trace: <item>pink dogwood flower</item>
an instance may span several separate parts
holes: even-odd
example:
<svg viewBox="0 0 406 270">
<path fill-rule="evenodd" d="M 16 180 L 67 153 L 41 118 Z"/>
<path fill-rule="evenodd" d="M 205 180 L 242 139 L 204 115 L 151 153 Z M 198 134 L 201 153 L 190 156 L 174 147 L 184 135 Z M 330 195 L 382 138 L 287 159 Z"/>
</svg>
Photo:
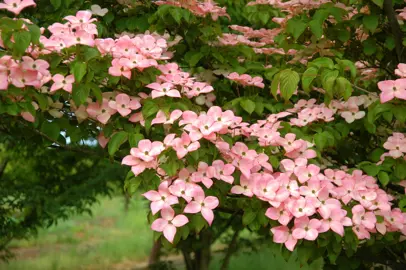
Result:
<svg viewBox="0 0 406 270">
<path fill-rule="evenodd" d="M 164 96 L 175 97 L 180 98 L 181 96 L 179 91 L 174 89 L 173 88 L 173 84 L 169 83 L 165 83 L 161 84 L 157 83 L 152 83 L 147 85 L 148 88 L 153 89 L 151 93 L 151 96 L 153 99 Z"/>
<path fill-rule="evenodd" d="M 180 138 L 176 138 L 173 143 L 173 148 L 176 152 L 177 153 L 177 157 L 180 159 L 184 157 L 190 152 L 196 151 L 196 150 L 200 148 L 200 144 L 198 141 L 192 142 L 188 134 L 184 132 L 181 136 Z"/>
<path fill-rule="evenodd" d="M 140 102 L 138 100 L 127 95 L 122 93 L 123 94 L 118 94 L 114 100 L 109 101 L 109 105 L 112 109 L 117 110 L 120 115 L 125 116 L 129 115 L 132 111 L 132 110 L 136 110 L 140 108 L 141 106 Z"/>
<path fill-rule="evenodd" d="M 364 207 L 361 205 L 357 205 L 352 208 L 353 217 L 352 218 L 354 225 L 363 226 L 366 228 L 371 230 L 375 228 L 375 225 L 377 221 L 376 216 L 371 212 L 366 212 Z"/>
<path fill-rule="evenodd" d="M 319 229 L 321 225 L 321 224 L 320 220 L 314 219 L 310 219 L 306 216 L 302 216 L 304 217 L 296 218 L 294 222 L 294 227 L 292 232 L 292 236 L 296 239 L 305 239 L 310 241 L 314 241 L 317 237 L 319 233 Z"/>
<path fill-rule="evenodd" d="M 152 161 L 165 149 L 162 142 L 157 141 L 151 142 L 149 139 L 139 140 L 138 146 L 137 148 L 133 148 L 131 149 L 131 153 L 132 155 L 141 159 L 144 161 L 148 162 Z"/>
<path fill-rule="evenodd" d="M 288 250 L 293 251 L 297 243 L 297 239 L 294 238 L 290 232 L 290 230 L 288 227 L 284 226 L 280 226 L 271 228 L 273 235 L 273 241 L 276 243 L 283 243 Z"/>
<path fill-rule="evenodd" d="M 398 79 L 396 80 L 389 80 L 378 82 L 378 88 L 382 91 L 380 95 L 381 104 L 389 101 L 395 98 L 395 97 L 401 99 L 406 99 L 406 79 Z"/>
<path fill-rule="evenodd" d="M 164 237 L 171 243 L 172 243 L 176 234 L 177 228 L 183 226 L 189 222 L 188 218 L 184 215 L 180 214 L 180 215 L 175 216 L 175 211 L 170 207 L 164 207 L 161 212 L 161 214 L 162 218 L 159 218 L 154 221 L 151 226 L 151 229 L 158 232 L 163 232 Z"/>
<path fill-rule="evenodd" d="M 204 194 L 202 191 L 198 191 L 195 195 L 193 201 L 189 202 L 186 206 L 184 210 L 185 213 L 197 213 L 201 212 L 201 213 L 203 217 L 208 223 L 210 225 L 212 224 L 214 217 L 213 209 L 214 209 L 219 205 L 219 201 L 216 197 L 212 196 L 207 196 L 206 198 Z"/>
<path fill-rule="evenodd" d="M 213 161 L 212 166 L 208 168 L 208 176 L 209 178 L 213 178 L 213 177 L 217 179 L 222 180 L 230 184 L 234 183 L 234 178 L 232 175 L 235 169 L 234 165 L 228 164 L 224 164 L 223 160 L 217 160 Z"/>
<path fill-rule="evenodd" d="M 57 74 L 53 76 L 52 79 L 54 82 L 54 83 L 51 87 L 50 92 L 52 92 L 62 89 L 70 93 L 72 92 L 72 84 L 73 84 L 75 80 L 73 75 L 69 75 L 65 77 L 64 76 L 60 74 Z"/>
<path fill-rule="evenodd" d="M 159 211 L 165 207 L 179 203 L 178 202 L 178 198 L 170 193 L 169 188 L 168 189 L 169 184 L 168 181 L 164 181 L 159 185 L 158 190 L 159 191 L 152 190 L 147 192 L 143 194 L 142 195 L 150 201 L 151 201 L 151 210 L 153 215 L 154 215 Z"/>
<path fill-rule="evenodd" d="M 36 3 L 32 0 L 4 0 L 4 3 L 0 3 L 0 9 L 5 9 L 17 15 L 25 8 L 31 6 L 36 6 Z"/>
</svg>

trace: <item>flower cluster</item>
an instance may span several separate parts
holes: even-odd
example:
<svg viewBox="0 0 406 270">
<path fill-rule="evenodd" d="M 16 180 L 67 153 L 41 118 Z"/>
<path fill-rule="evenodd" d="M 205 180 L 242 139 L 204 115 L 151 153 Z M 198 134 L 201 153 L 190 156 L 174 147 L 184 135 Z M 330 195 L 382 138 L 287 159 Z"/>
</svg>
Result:
<svg viewBox="0 0 406 270">
<path fill-rule="evenodd" d="M 245 74 L 239 75 L 238 73 L 234 72 L 232 73 L 231 73 L 226 77 L 229 79 L 237 82 L 245 86 L 255 86 L 260 88 L 264 88 L 263 78 L 259 76 L 253 77 L 249 76 L 251 75 Z"/>
<path fill-rule="evenodd" d="M 62 49 L 67 48 L 80 44 L 90 46 L 94 46 L 95 42 L 95 37 L 98 33 L 97 30 L 97 26 L 92 22 L 96 22 L 96 18 L 92 18 L 92 13 L 89 11 L 78 11 L 75 16 L 67 16 L 64 18 L 67 22 L 63 24 L 59 23 L 55 23 L 49 26 L 48 29 L 51 32 L 51 36 L 48 38 L 42 35 L 40 38 L 40 42 L 43 44 L 44 48 L 37 52 L 43 54 L 48 54 L 54 52 L 60 52 Z"/>
<path fill-rule="evenodd" d="M 212 19 L 215 21 L 220 17 L 224 16 L 230 18 L 226 11 L 226 7 L 219 7 L 215 1 L 211 0 L 202 0 L 204 1 L 196 0 L 185 0 L 181 1 L 173 0 L 169 0 L 165 1 L 156 1 L 155 4 L 160 5 L 170 5 L 187 9 L 195 15 L 197 16 L 204 17 L 210 14 Z"/>
<path fill-rule="evenodd" d="M 32 86 L 38 89 L 42 87 L 46 83 L 50 81 L 52 77 L 49 71 L 49 65 L 46 61 L 39 59 L 35 60 L 28 56 L 23 56 L 21 61 L 15 60 L 10 56 L 6 55 L 0 58 L 0 90 L 7 90 L 10 83 L 16 87 L 20 88 L 24 88 L 26 86 Z"/>
</svg>

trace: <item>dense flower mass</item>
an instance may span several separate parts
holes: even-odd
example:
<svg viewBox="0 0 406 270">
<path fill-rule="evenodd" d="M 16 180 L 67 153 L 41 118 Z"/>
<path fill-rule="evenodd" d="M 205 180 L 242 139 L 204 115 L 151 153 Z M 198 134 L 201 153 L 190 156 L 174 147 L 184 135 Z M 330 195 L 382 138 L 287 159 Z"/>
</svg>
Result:
<svg viewBox="0 0 406 270">
<path fill-rule="evenodd" d="M 355 64 L 348 60 L 334 60 L 324 57 L 312 61 L 315 55 L 330 55 L 333 42 L 313 45 L 279 47 L 276 41 L 284 31 L 295 32 L 287 26 L 288 20 L 331 1 L 287 1 L 256 0 L 250 6 L 270 4 L 282 10 L 286 16 L 272 18 L 271 22 L 279 27 L 258 30 L 245 26 L 232 25 L 228 27 L 239 34 L 225 33 L 204 49 L 249 46 L 255 57 L 276 57 L 272 63 L 266 63 L 266 72 L 263 77 L 248 74 L 250 70 L 244 57 L 234 61 L 242 64 L 238 72 L 221 72 L 224 76 L 212 84 L 198 80 L 193 66 L 205 55 L 199 52 L 189 67 L 170 61 L 176 52 L 175 47 L 181 39 L 155 33 L 133 34 L 122 33 L 115 38 L 98 38 L 98 27 L 92 15 L 102 17 L 110 12 L 97 5 L 64 18 L 64 23 L 54 23 L 40 32 L 39 45 L 31 42 L 20 59 L 7 51 L 0 59 L 0 91 L 9 103 L 19 103 L 22 111 L 8 113 L 32 123 L 52 121 L 46 117 L 61 118 L 66 115 L 75 126 L 67 131 L 71 137 L 75 137 L 76 127 L 87 122 L 93 127 L 100 145 L 112 156 L 126 143 L 128 149 L 121 148 L 119 153 L 126 153 L 121 163 L 131 168 L 132 175 L 139 179 L 151 172 L 160 182 L 142 194 L 150 202 L 150 210 L 155 217 L 151 229 L 161 233 L 170 242 L 174 244 L 178 231 L 189 224 L 195 214 L 201 216 L 210 227 L 216 220 L 216 214 L 228 196 L 260 203 L 257 215 L 268 218 L 263 225 L 270 227 L 274 242 L 283 244 L 291 251 L 303 240 L 315 242 L 323 233 L 332 232 L 341 237 L 352 231 L 359 240 L 370 239 L 372 235 L 399 232 L 406 236 L 406 216 L 397 205 L 397 198 L 386 189 L 381 188 L 377 181 L 384 182 L 386 170 L 369 175 L 358 168 L 341 167 L 351 163 L 350 158 L 338 162 L 340 154 L 330 142 L 343 139 L 351 128 L 357 133 L 367 136 L 357 127 L 388 111 L 387 106 L 406 99 L 406 64 L 399 64 L 394 73 L 401 78 L 377 82 L 378 94 L 370 92 L 364 95 L 353 95 L 356 80 L 344 78 L 350 72 L 353 79 L 358 74 L 372 80 L 376 75 L 376 70 L 361 63 Z M 385 151 L 379 152 L 377 166 L 389 159 L 406 160 L 406 136 L 394 129 L 401 124 L 392 122 L 393 117 L 403 116 L 401 110 L 383 116 L 388 123 L 387 127 L 379 129 L 371 123 L 368 130 L 378 131 Z M 213 1 L 156 1 L 157 6 L 167 5 L 187 9 L 199 18 L 210 15 L 213 21 L 229 14 Z M 6 0 L 0 7 L 18 15 L 23 8 L 36 5 L 33 1 Z M 290 68 L 283 70 L 271 67 L 278 61 L 287 64 L 295 63 L 304 70 L 302 78 Z M 92 50 L 98 62 L 91 69 L 81 55 L 83 48 Z M 269 87 L 275 98 L 270 102 L 259 95 Z M 333 18 L 324 18 L 332 23 L 350 15 L 338 12 Z M 230 103 L 227 96 L 232 90 L 235 86 L 238 97 Z M 323 152 L 327 147 L 335 153 L 329 160 Z M 6 48 L 12 40 L 1 40 L 2 47 Z M 48 59 L 55 56 L 60 57 L 61 64 Z M 25 22 L 19 31 L 25 30 L 32 22 Z M 45 117 L 36 115 L 46 111 L 49 115 Z M 57 129 L 55 137 L 55 144 L 61 130 Z M 100 67 L 104 61 L 108 68 Z M 328 130 L 337 131 L 332 136 Z M 278 104 L 273 101 L 285 99 Z M 356 68 L 365 68 L 359 73 Z M 391 130 L 390 137 L 386 128 Z"/>
</svg>

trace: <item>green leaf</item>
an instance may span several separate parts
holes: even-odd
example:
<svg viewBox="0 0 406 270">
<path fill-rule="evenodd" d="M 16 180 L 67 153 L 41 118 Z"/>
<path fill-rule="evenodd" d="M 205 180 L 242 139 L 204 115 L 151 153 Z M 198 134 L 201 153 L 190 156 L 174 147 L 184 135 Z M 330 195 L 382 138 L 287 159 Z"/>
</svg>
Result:
<svg viewBox="0 0 406 270">
<path fill-rule="evenodd" d="M 39 39 L 41 35 L 41 31 L 39 27 L 37 25 L 26 23 L 26 25 L 30 32 L 31 36 L 31 42 L 34 44 L 39 44 Z"/>
<path fill-rule="evenodd" d="M 73 84 L 72 96 L 75 103 L 78 106 L 86 102 L 87 97 L 89 96 L 90 90 L 90 89 L 87 84 L 75 84 L 77 83 Z"/>
<path fill-rule="evenodd" d="M 270 18 L 270 13 L 266 11 L 262 11 L 264 12 L 259 12 L 258 15 L 259 18 L 263 24 L 264 25 L 266 25 Z"/>
<path fill-rule="evenodd" d="M 194 51 L 194 52 L 192 51 L 185 54 L 185 58 L 186 62 L 188 62 L 191 67 L 197 66 L 196 65 L 204 55 L 203 53 Z"/>
<path fill-rule="evenodd" d="M 303 73 L 302 78 L 302 87 L 304 91 L 308 93 L 311 90 L 310 87 L 313 81 L 317 76 L 319 71 L 318 68 L 314 67 L 310 67 Z"/>
<path fill-rule="evenodd" d="M 327 143 L 327 138 L 324 133 L 318 133 L 314 135 L 314 139 L 316 147 L 319 151 L 321 151 L 326 147 Z"/>
<path fill-rule="evenodd" d="M 321 38 L 323 34 L 323 23 L 325 22 L 320 20 L 314 19 L 309 22 L 310 31 L 311 30 L 317 39 Z"/>
<path fill-rule="evenodd" d="M 160 166 L 168 175 L 169 176 L 175 176 L 177 174 L 179 167 L 179 166 L 178 162 L 174 159 L 168 159 L 168 161 L 161 165 Z"/>
<path fill-rule="evenodd" d="M 277 92 L 279 88 L 280 84 L 280 73 L 277 73 L 273 78 L 273 79 L 271 83 L 270 90 L 271 90 L 271 94 L 276 98 L 277 98 Z"/>
<path fill-rule="evenodd" d="M 381 156 L 385 151 L 385 150 L 381 148 L 378 148 L 376 149 L 369 154 L 369 158 L 372 162 L 376 162 L 375 163 L 379 161 Z"/>
<path fill-rule="evenodd" d="M 101 89 L 100 88 L 97 84 L 90 82 L 91 83 L 87 83 L 88 87 L 92 90 L 93 95 L 94 95 L 99 103 L 102 103 L 103 98 Z"/>
<path fill-rule="evenodd" d="M 351 84 L 346 78 L 342 77 L 338 77 L 336 80 L 335 88 L 339 95 L 343 97 L 346 101 L 351 95 L 353 90 Z"/>
<path fill-rule="evenodd" d="M 396 119 L 401 123 L 405 123 L 406 121 L 406 106 L 396 106 L 393 108 L 393 112 Z"/>
<path fill-rule="evenodd" d="M 356 78 L 357 73 L 357 69 L 355 65 L 352 61 L 348 60 L 339 60 L 337 61 L 339 65 L 342 69 L 344 71 L 349 70 L 352 78 Z"/>
<path fill-rule="evenodd" d="M 315 66 L 320 69 L 320 68 L 324 68 L 333 69 L 334 67 L 334 63 L 332 59 L 325 57 L 320 57 L 316 59 L 309 63 L 309 66 Z"/>
<path fill-rule="evenodd" d="M 244 212 L 242 220 L 243 225 L 247 225 L 253 222 L 255 219 L 257 215 L 258 214 L 250 209 L 248 209 Z"/>
<path fill-rule="evenodd" d="M 174 19 L 177 23 L 178 24 L 180 24 L 182 19 L 182 15 L 181 10 L 180 8 L 173 8 L 169 10 L 169 12 Z"/>
<path fill-rule="evenodd" d="M 322 85 L 328 97 L 329 96 L 331 99 L 333 96 L 333 88 L 336 81 L 337 76 L 339 75 L 339 71 L 337 70 L 324 70 L 321 75 L 321 79 Z"/>
<path fill-rule="evenodd" d="M 35 92 L 34 95 L 38 103 L 41 110 L 46 110 L 48 107 L 48 100 L 46 96 L 37 92 Z"/>
<path fill-rule="evenodd" d="M 71 74 L 72 72 L 75 78 L 75 83 L 79 83 L 82 79 L 86 73 L 87 71 L 87 63 L 85 62 L 76 61 L 72 63 L 71 68 Z"/>
<path fill-rule="evenodd" d="M 363 50 L 365 54 L 369 56 L 369 55 L 373 55 L 376 51 L 377 50 L 376 41 L 370 38 L 369 38 L 362 43 L 363 47 Z"/>
<path fill-rule="evenodd" d="M 132 133 L 128 135 L 128 140 L 131 148 L 132 147 L 137 147 L 140 140 L 144 139 L 144 138 L 143 134 L 136 133 Z"/>
<path fill-rule="evenodd" d="M 287 32 L 292 34 L 295 40 L 297 40 L 307 27 L 307 23 L 297 18 L 291 18 L 287 23 Z"/>
<path fill-rule="evenodd" d="M 281 95 L 285 100 L 289 100 L 290 98 L 297 89 L 300 79 L 300 77 L 298 73 L 290 69 L 286 69 L 288 70 L 283 70 L 280 74 L 280 87 Z"/>
<path fill-rule="evenodd" d="M 379 19 L 378 15 L 373 14 L 371 15 L 364 15 L 363 18 L 363 25 L 372 33 L 374 33 L 379 23 Z"/>
<path fill-rule="evenodd" d="M 121 145 L 127 141 L 128 137 L 128 133 L 124 131 L 120 131 L 120 132 L 115 133 L 110 140 L 108 144 L 108 152 L 110 156 L 113 156 L 118 150 Z"/>
<path fill-rule="evenodd" d="M 159 107 L 152 99 L 146 99 L 142 107 L 142 112 L 144 119 L 146 119 L 150 116 L 155 114 L 155 113 L 159 111 L 160 108 Z"/>
<path fill-rule="evenodd" d="M 253 100 L 248 99 L 244 99 L 240 101 L 240 104 L 242 108 L 250 114 L 252 114 L 252 113 L 255 109 L 255 102 L 251 101 Z"/>
<path fill-rule="evenodd" d="M 373 176 L 377 176 L 380 171 L 380 167 L 374 164 L 367 164 L 361 167 L 368 175 Z"/>
<path fill-rule="evenodd" d="M 61 2 L 63 1 L 59 0 L 50 0 L 51 3 L 55 10 L 56 10 L 61 6 Z"/>
<path fill-rule="evenodd" d="M 40 131 L 49 137 L 51 140 L 56 141 L 58 138 L 60 134 L 60 128 L 58 124 L 54 122 L 52 122 L 44 121 L 41 126 L 41 127 Z"/>
<path fill-rule="evenodd" d="M 14 55 L 18 56 L 22 56 L 25 52 L 28 47 L 29 47 L 31 40 L 31 36 L 30 32 L 26 31 L 18 31 L 20 32 L 16 32 L 13 34 L 15 42 L 13 46 L 13 51 Z"/>
<path fill-rule="evenodd" d="M 385 186 L 389 183 L 390 179 L 388 173 L 384 172 L 385 171 L 380 171 L 378 175 L 379 182 L 384 186 Z"/>
<path fill-rule="evenodd" d="M 381 8 L 383 8 L 383 6 L 384 0 L 372 0 L 373 4 L 374 3 Z"/>
<path fill-rule="evenodd" d="M 83 53 L 85 62 L 86 62 L 92 59 L 100 56 L 100 52 L 95 48 L 89 47 L 82 47 L 84 48 L 83 51 L 84 51 Z"/>
<path fill-rule="evenodd" d="M 405 179 L 406 177 L 406 162 L 402 161 L 404 162 L 397 163 L 395 167 L 394 172 L 395 176 L 399 178 L 400 179 Z"/>
</svg>

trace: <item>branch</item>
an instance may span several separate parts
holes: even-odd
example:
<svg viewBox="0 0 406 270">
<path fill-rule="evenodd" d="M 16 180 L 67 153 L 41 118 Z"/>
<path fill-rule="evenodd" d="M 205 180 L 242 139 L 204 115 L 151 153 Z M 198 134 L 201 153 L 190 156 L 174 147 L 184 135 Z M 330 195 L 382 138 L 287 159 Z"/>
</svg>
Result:
<svg viewBox="0 0 406 270">
<path fill-rule="evenodd" d="M 228 248 L 221 267 L 220 270 L 227 270 L 229 265 L 230 260 L 232 255 L 235 251 L 237 246 L 237 240 L 240 229 L 237 229 L 234 233 L 231 241 Z"/>
<path fill-rule="evenodd" d="M 395 10 L 393 9 L 393 5 L 392 0 L 384 0 L 383 7 L 386 17 L 387 15 L 392 32 L 392 34 L 395 40 L 395 45 L 398 62 L 399 63 L 404 63 L 405 61 L 403 55 L 403 47 L 402 42 L 403 38 L 403 34 L 397 20 Z"/>
</svg>

